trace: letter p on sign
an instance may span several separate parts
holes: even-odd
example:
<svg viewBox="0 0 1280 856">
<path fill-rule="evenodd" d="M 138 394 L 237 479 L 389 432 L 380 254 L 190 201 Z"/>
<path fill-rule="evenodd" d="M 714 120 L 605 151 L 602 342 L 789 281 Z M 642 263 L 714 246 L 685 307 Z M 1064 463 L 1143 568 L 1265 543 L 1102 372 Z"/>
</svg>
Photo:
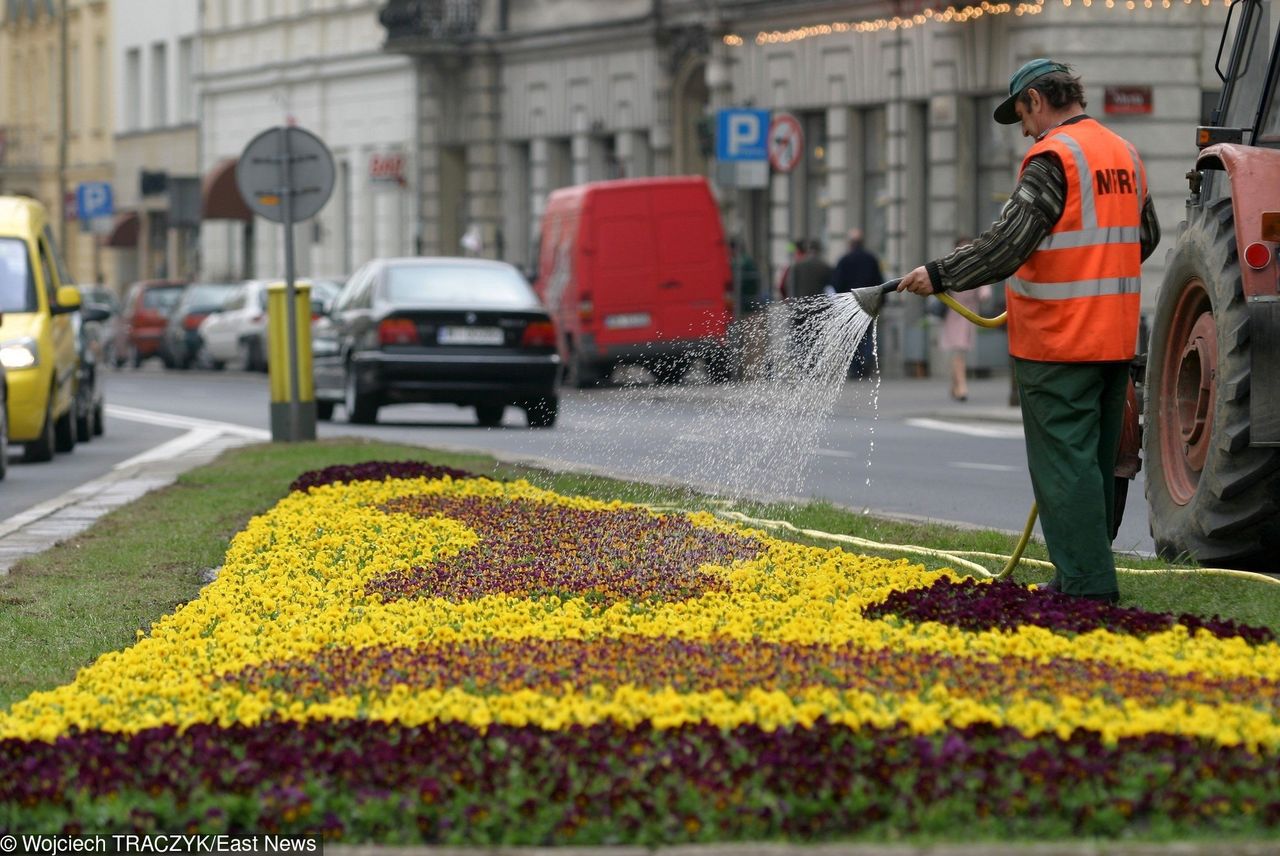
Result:
<svg viewBox="0 0 1280 856">
<path fill-rule="evenodd" d="M 762 161 L 768 158 L 767 133 L 771 114 L 766 110 L 742 109 L 725 109 L 718 112 L 716 151 L 717 159 L 721 161 Z"/>
</svg>

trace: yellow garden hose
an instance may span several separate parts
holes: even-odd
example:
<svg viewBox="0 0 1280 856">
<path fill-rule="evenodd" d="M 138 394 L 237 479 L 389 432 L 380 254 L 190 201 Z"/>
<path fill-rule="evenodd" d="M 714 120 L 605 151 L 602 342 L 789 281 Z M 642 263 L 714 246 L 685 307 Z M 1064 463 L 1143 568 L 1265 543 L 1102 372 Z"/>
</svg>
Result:
<svg viewBox="0 0 1280 856">
<path fill-rule="evenodd" d="M 859 537 L 801 528 L 786 520 L 756 518 L 727 508 L 711 509 L 712 513 L 722 518 L 756 528 L 781 529 L 818 540 L 824 540 L 884 552 L 914 554 L 943 560 L 959 568 L 965 568 L 983 577 L 995 580 L 1005 579 L 1017 564 L 1030 538 L 1036 515 L 1034 503 L 1028 522 L 1012 556 L 980 551 L 954 551 L 903 544 L 888 544 Z M 1218 568 L 1194 568 L 1189 570 L 1193 573 L 1237 577 L 1253 581 L 1280 585 L 1280 579 L 1253 572 Z M 1132 574 L 1169 574 L 1173 569 L 1117 567 L 1118 572 Z M 969 559 L 978 558 L 1005 560 L 1005 566 L 998 574 Z M 1050 562 L 1037 559 L 1021 559 L 1028 566 L 1052 570 L 1054 566 Z M 662 512 L 689 511 L 681 508 L 653 506 L 652 510 Z"/>
</svg>

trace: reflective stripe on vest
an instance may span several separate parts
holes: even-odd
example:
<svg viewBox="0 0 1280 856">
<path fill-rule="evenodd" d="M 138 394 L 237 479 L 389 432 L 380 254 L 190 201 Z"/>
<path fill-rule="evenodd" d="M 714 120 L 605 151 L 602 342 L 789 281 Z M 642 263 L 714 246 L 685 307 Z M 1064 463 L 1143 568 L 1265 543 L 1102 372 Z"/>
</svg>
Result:
<svg viewBox="0 0 1280 856">
<path fill-rule="evenodd" d="M 1132 359 L 1135 350 L 1141 286 L 1141 214 L 1146 192 L 1145 168 L 1133 147 L 1092 119 L 1083 120 L 1053 129 L 1034 145 L 1024 158 L 1023 169 L 1033 157 L 1052 153 L 1062 164 L 1067 189 L 1063 214 L 1031 256 L 1008 282 L 1009 353 L 1025 359 L 1068 362 L 1115 361 Z"/>
</svg>

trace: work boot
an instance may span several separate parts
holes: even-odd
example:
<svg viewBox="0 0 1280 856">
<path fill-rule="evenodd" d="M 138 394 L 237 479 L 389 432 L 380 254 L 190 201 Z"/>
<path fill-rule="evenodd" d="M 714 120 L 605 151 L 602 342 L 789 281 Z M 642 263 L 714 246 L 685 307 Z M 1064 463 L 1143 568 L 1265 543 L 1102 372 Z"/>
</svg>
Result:
<svg viewBox="0 0 1280 856">
<path fill-rule="evenodd" d="M 1035 584 L 1035 590 L 1039 592 L 1048 592 L 1057 594 L 1061 594 L 1062 590 L 1055 574 L 1055 577 L 1049 581 L 1044 583 Z"/>
</svg>

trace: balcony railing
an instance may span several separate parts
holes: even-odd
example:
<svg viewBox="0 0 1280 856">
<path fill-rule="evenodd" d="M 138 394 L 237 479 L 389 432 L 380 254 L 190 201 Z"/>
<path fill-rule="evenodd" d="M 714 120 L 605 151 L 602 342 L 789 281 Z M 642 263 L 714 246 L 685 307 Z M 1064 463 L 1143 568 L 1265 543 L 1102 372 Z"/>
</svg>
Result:
<svg viewBox="0 0 1280 856">
<path fill-rule="evenodd" d="M 482 0 L 389 0 L 380 12 L 380 21 L 387 31 L 389 40 L 405 38 L 422 38 L 444 41 L 461 39 L 474 35 L 478 27 Z"/>
</svg>

